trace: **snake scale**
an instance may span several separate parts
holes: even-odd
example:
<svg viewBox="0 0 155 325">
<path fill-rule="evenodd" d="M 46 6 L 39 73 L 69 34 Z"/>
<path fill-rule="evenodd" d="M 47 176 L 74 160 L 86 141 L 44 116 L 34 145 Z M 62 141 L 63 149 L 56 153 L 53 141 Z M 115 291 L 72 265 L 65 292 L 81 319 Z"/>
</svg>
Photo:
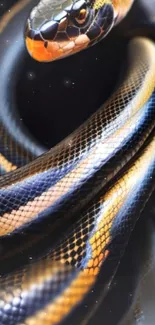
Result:
<svg viewBox="0 0 155 325">
<path fill-rule="evenodd" d="M 10 114 L 5 98 L 6 90 L 2 88 L 4 96 L 0 110 L 1 121 L 0 152 L 1 173 L 0 182 L 0 234 L 2 242 L 13 237 L 34 226 L 42 228 L 42 221 L 51 220 L 47 232 L 53 236 L 55 230 L 69 222 L 65 232 L 52 242 L 50 249 L 44 250 L 36 259 L 21 263 L 20 267 L 13 267 L 11 271 L 1 272 L 0 283 L 0 325 L 22 325 L 87 324 L 107 293 L 117 270 L 133 229 L 155 186 L 155 130 L 155 46 L 153 40 L 140 36 L 130 40 L 125 60 L 126 64 L 117 86 L 110 98 L 84 123 L 69 136 L 47 152 L 27 131 L 22 125 L 17 126 L 19 119 L 13 108 Z M 41 0 L 30 13 L 31 2 L 27 0 L 16 4 L 9 15 L 3 17 L 0 26 L 1 39 L 6 36 L 8 26 L 15 23 L 16 19 L 28 18 L 25 28 L 25 37 L 27 49 L 33 58 L 39 61 L 52 61 L 75 53 L 91 46 L 107 35 L 110 31 L 127 13 L 134 2 L 130 0 L 63 1 Z M 0 60 L 4 67 L 1 78 L 7 80 L 9 71 L 17 67 L 24 46 L 21 42 L 17 52 L 13 47 L 11 55 L 5 47 L 1 49 Z M 34 238 L 33 245 L 39 245 L 39 238 Z M 95 304 L 96 296 L 99 304 Z M 6 69 L 5 62 L 9 62 Z M 21 248 L 16 247 L 16 252 Z"/>
</svg>

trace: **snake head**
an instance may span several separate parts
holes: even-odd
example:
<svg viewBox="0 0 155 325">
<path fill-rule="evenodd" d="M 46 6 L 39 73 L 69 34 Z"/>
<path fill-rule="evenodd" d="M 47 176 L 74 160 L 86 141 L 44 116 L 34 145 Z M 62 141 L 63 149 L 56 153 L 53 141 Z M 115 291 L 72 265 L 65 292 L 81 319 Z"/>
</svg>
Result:
<svg viewBox="0 0 155 325">
<path fill-rule="evenodd" d="M 33 9 L 27 22 L 25 33 L 26 44 L 28 51 L 32 57 L 38 61 L 47 62 L 62 58 L 80 51 L 94 44 L 106 36 L 112 27 L 114 22 L 114 12 L 112 4 L 110 0 L 96 0 L 92 2 L 92 0 L 79 0 L 69 3 L 71 1 L 61 1 L 54 2 L 48 0 L 40 2 L 38 6 Z"/>
</svg>

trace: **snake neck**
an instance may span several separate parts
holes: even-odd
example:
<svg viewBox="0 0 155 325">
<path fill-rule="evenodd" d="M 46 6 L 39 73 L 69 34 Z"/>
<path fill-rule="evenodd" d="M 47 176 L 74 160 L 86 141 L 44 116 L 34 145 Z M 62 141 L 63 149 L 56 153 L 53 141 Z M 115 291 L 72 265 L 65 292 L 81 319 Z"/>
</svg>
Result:
<svg viewBox="0 0 155 325">
<path fill-rule="evenodd" d="M 111 0 L 112 2 L 112 4 L 114 8 L 116 20 L 115 19 L 115 24 L 118 24 L 127 14 L 135 0 Z"/>
</svg>

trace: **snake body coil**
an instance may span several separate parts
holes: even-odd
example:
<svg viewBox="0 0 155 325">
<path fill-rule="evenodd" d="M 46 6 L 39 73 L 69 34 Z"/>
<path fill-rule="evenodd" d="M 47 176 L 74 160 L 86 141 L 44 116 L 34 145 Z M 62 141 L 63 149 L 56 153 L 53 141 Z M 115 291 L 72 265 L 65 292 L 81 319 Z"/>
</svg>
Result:
<svg viewBox="0 0 155 325">
<path fill-rule="evenodd" d="M 67 217 L 73 222 L 75 212 L 79 215 L 78 219 L 65 234 L 64 238 L 60 238 L 55 245 L 40 255 L 38 259 L 24 264 L 18 269 L 14 269 L 11 273 L 3 274 L 0 280 L 0 325 L 37 325 L 72 324 L 86 324 L 89 320 L 97 307 L 93 302 L 97 294 L 100 303 L 108 290 L 117 269 L 133 228 L 139 216 L 154 188 L 155 164 L 155 138 L 154 134 L 155 120 L 155 97 L 154 93 L 155 83 L 155 44 L 147 38 L 138 37 L 130 41 L 126 62 L 126 67 L 117 88 L 103 106 L 90 117 L 88 121 L 60 143 L 46 153 L 40 155 L 45 150 L 36 143 L 32 144 L 25 129 L 19 127 L 19 134 L 27 141 L 24 148 L 21 141 L 13 136 L 15 126 L 18 121 L 18 115 L 12 123 L 9 116 L 1 111 L 1 168 L 12 172 L 0 177 L 0 235 L 2 240 L 21 231 L 35 222 L 41 222 L 50 216 L 53 229 L 58 218 L 63 225 Z M 32 12 L 26 27 L 26 43 L 29 51 L 34 58 L 40 61 L 50 61 L 74 53 L 87 46 L 93 44 L 105 35 L 127 12 L 133 1 L 122 2 L 123 1 L 96 1 L 92 4 L 79 1 L 67 7 L 65 2 L 56 9 L 57 4 L 53 2 L 52 11 L 55 7 L 56 14 L 49 20 L 49 2 L 42 1 Z M 64 39 L 64 27 L 73 33 L 69 40 Z M 102 27 L 99 34 L 95 34 L 95 26 L 102 22 Z M 25 10 L 25 4 L 21 4 L 15 11 Z M 6 142 L 11 144 L 9 152 L 4 146 Z M 8 123 L 12 124 L 12 130 L 8 131 Z M 1 29 L 2 37 L 7 25 Z M 1 60 L 3 60 L 3 52 L 1 52 Z M 14 156 L 14 148 L 18 149 Z M 19 166 L 30 161 L 23 167 Z M 32 161 L 36 155 L 40 156 Z M 108 188 L 105 193 L 105 184 Z"/>
</svg>

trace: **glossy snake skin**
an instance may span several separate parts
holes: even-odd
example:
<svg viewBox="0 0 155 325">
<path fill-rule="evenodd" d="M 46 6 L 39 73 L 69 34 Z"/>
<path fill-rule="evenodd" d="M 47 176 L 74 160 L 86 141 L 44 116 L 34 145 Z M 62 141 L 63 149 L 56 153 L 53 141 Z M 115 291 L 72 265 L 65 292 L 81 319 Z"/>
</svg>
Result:
<svg viewBox="0 0 155 325">
<path fill-rule="evenodd" d="M 50 227 L 47 231 L 51 239 L 51 247 L 41 250 L 37 258 L 32 259 L 28 262 L 22 260 L 19 266 L 14 265 L 9 269 L 1 267 L 0 288 L 0 325 L 22 325 L 87 324 L 100 304 L 104 303 L 104 298 L 107 294 L 117 270 L 133 229 L 144 207 L 155 187 L 154 179 L 155 175 L 155 136 L 154 132 L 155 122 L 155 46 L 153 41 L 142 37 L 136 37 L 129 42 L 125 66 L 116 89 L 107 101 L 81 126 L 63 141 L 47 152 L 40 155 L 45 149 L 33 142 L 26 130 L 21 127 L 18 132 L 21 132 L 21 141 L 17 140 L 18 136 L 12 139 L 14 131 L 7 131 L 8 116 L 3 111 L 1 120 L 2 126 L 2 154 L 1 161 L 2 169 L 10 172 L 0 177 L 0 230 L 1 242 L 11 239 L 35 225 L 42 229 L 42 223 L 50 220 Z M 113 25 L 117 24 L 127 13 L 133 1 L 105 1 L 89 3 L 77 2 L 78 10 L 72 4 L 65 2 L 56 9 L 57 4 L 53 3 L 51 7 L 49 1 L 45 0 L 31 11 L 25 30 L 26 45 L 31 55 L 39 61 L 51 61 L 72 54 L 97 42 L 109 32 Z M 10 19 L 5 16 L 1 23 L 0 30 L 2 36 L 11 20 L 29 7 L 29 1 L 18 3 L 14 8 Z M 72 30 L 72 34 L 68 39 L 64 39 L 64 21 L 66 30 Z M 53 241 L 55 229 L 59 230 L 60 224 L 64 231 Z M 95 34 L 95 24 L 99 25 L 99 17 L 102 24 L 100 31 Z M 11 124 L 13 129 L 18 121 L 18 117 Z M 39 245 L 39 238 L 35 238 L 34 245 Z M 22 148 L 22 137 L 27 140 Z M 6 150 L 5 141 L 11 147 Z M 31 243 L 24 243 L 27 248 Z M 52 8 L 52 16 L 48 8 Z M 78 36 L 76 22 L 78 20 Z M 20 148 L 15 153 L 14 148 Z M 59 38 L 60 27 L 62 34 Z M 87 38 L 87 42 L 80 41 Z M 16 247 L 17 253 L 20 248 Z M 3 49 L 1 55 L 3 60 Z"/>
</svg>

